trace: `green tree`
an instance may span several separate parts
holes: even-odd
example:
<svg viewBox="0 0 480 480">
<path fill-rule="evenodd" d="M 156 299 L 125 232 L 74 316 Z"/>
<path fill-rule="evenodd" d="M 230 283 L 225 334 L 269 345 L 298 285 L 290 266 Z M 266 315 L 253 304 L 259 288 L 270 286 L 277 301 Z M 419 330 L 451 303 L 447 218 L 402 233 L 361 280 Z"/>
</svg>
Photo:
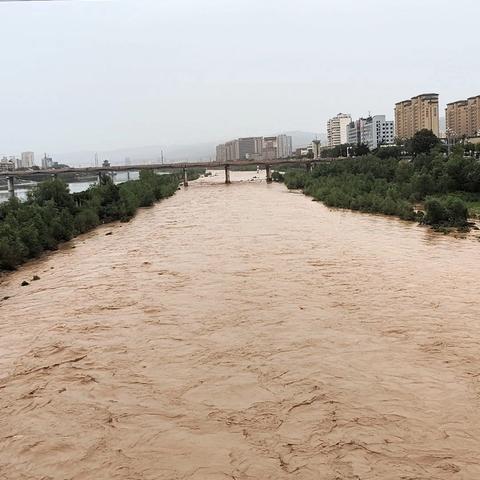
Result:
<svg viewBox="0 0 480 480">
<path fill-rule="evenodd" d="M 441 201 L 435 198 L 429 198 L 425 203 L 425 212 L 424 223 L 431 225 L 439 225 L 447 219 L 447 212 L 444 206 Z"/>
<path fill-rule="evenodd" d="M 440 144 L 439 138 L 431 130 L 423 129 L 415 133 L 411 141 L 411 149 L 413 154 L 416 155 L 423 153 L 429 153 L 436 146 Z"/>
<path fill-rule="evenodd" d="M 453 196 L 449 196 L 445 201 L 445 207 L 447 211 L 448 218 L 449 224 L 455 226 L 459 227 L 463 227 L 467 225 L 468 219 L 468 209 L 466 205 L 460 198 Z"/>
<path fill-rule="evenodd" d="M 43 205 L 47 202 L 52 201 L 58 208 L 68 208 L 73 211 L 74 205 L 73 198 L 70 194 L 68 186 L 65 182 L 60 179 L 53 179 L 48 181 L 40 183 L 31 193 L 31 199 L 40 205 Z"/>
</svg>

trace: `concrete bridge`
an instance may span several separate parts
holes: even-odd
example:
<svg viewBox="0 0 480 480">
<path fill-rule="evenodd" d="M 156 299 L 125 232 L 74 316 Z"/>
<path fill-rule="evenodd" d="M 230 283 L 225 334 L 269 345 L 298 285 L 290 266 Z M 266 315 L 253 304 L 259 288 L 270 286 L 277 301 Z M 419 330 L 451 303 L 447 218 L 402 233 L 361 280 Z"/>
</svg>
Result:
<svg viewBox="0 0 480 480">
<path fill-rule="evenodd" d="M 0 172 L 0 179 L 6 178 L 8 187 L 9 198 L 15 197 L 15 179 L 20 178 L 50 175 L 55 178 L 62 174 L 83 173 L 88 173 L 96 175 L 101 179 L 102 175 L 109 174 L 116 172 L 123 172 L 147 170 L 172 170 L 179 169 L 183 171 L 183 184 L 188 187 L 188 182 L 187 173 L 189 168 L 220 169 L 225 169 L 225 183 L 230 184 L 230 169 L 239 166 L 256 166 L 265 167 L 267 183 L 272 181 L 272 168 L 277 166 L 296 165 L 304 166 L 309 172 L 315 163 L 328 163 L 332 161 L 332 158 L 319 159 L 293 158 L 285 158 L 287 159 L 255 160 L 243 160 L 231 162 L 201 162 L 181 163 L 129 165 L 114 165 L 106 167 L 92 167 L 49 169 L 45 169 L 21 171 Z"/>
</svg>

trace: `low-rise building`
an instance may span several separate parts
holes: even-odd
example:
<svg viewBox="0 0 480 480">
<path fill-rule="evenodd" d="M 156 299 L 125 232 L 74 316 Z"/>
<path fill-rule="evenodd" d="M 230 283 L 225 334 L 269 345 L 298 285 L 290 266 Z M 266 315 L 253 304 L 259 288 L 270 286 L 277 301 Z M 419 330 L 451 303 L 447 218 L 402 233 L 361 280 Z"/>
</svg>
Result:
<svg viewBox="0 0 480 480">
<path fill-rule="evenodd" d="M 1 172 L 5 172 L 14 171 L 16 167 L 15 162 L 10 159 L 6 157 L 3 157 L 0 161 L 0 170 Z"/>
</svg>

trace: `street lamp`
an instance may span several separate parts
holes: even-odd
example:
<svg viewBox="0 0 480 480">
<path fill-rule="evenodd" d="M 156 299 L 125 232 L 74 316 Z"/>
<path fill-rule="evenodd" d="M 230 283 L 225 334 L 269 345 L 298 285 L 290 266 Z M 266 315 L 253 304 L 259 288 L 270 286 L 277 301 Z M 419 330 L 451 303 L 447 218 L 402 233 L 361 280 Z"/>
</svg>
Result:
<svg viewBox="0 0 480 480">
<path fill-rule="evenodd" d="M 447 156 L 450 156 L 451 150 L 451 144 L 450 140 L 452 137 L 454 143 L 456 134 L 451 128 L 447 128 L 446 130 L 447 142 Z"/>
</svg>

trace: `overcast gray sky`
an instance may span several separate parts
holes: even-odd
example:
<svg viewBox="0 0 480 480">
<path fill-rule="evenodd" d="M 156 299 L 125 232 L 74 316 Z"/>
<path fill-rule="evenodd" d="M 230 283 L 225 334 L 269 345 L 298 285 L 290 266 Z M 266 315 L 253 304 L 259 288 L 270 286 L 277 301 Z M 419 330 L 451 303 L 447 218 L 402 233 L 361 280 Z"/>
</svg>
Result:
<svg viewBox="0 0 480 480">
<path fill-rule="evenodd" d="M 101 1 L 73 0 L 40 2 L 0 2 L 0 153 L 13 154 L 25 150 L 64 152 L 165 144 L 186 144 L 202 141 L 216 141 L 244 135 L 260 135 L 296 129 L 323 132 L 328 118 L 341 111 L 355 116 L 384 113 L 392 119 L 394 102 L 424 92 L 439 92 L 442 104 L 480 93 L 479 0 L 212 0 L 121 0 Z"/>
</svg>

